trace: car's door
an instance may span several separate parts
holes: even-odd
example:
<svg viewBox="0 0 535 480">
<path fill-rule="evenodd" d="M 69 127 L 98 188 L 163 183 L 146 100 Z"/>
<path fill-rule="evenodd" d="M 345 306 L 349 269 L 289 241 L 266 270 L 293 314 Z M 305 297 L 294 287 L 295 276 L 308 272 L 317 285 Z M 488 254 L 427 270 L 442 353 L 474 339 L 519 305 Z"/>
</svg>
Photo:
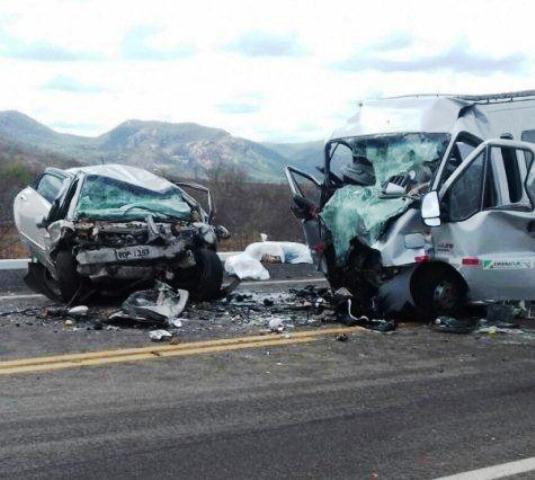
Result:
<svg viewBox="0 0 535 480">
<path fill-rule="evenodd" d="M 503 140 L 487 141 L 477 148 L 446 181 L 440 192 L 442 216 L 442 225 L 432 231 L 436 255 L 454 264 L 468 282 L 470 300 L 518 300 L 535 298 L 535 182 L 534 151 L 528 143 Z"/>
<path fill-rule="evenodd" d="M 294 214 L 302 223 L 305 239 L 308 245 L 311 250 L 314 261 L 318 266 L 321 255 L 321 229 L 318 215 L 321 192 L 321 185 L 319 181 L 311 175 L 296 168 L 288 166 L 285 170 L 286 177 L 292 194 L 293 204 L 291 208 Z"/>
<path fill-rule="evenodd" d="M 58 173 L 46 172 L 38 178 L 32 186 L 28 186 L 17 195 L 14 201 L 14 216 L 17 228 L 26 243 L 30 249 L 32 254 L 42 260 L 45 255 L 45 242 L 46 228 L 40 223 L 47 218 L 53 202 L 60 193 L 65 177 Z"/>
</svg>

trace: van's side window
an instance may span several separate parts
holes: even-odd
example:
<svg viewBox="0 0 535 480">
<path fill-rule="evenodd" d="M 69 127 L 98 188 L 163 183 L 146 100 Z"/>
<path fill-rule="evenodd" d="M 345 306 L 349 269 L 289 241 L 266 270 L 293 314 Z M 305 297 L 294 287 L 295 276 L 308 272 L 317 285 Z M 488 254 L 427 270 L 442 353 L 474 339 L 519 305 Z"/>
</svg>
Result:
<svg viewBox="0 0 535 480">
<path fill-rule="evenodd" d="M 531 209 L 531 202 L 527 194 L 525 187 L 526 180 L 532 160 L 532 154 L 526 151 L 517 149 L 510 147 L 492 147 L 488 167 L 488 175 L 492 175 L 497 193 L 495 201 L 490 205 L 486 205 L 487 208 L 508 208 L 506 207 L 525 209 Z"/>
<path fill-rule="evenodd" d="M 481 210 L 481 206 L 483 191 L 483 171 L 485 155 L 482 151 L 481 154 L 474 160 L 449 189 L 446 196 L 446 203 L 449 220 L 453 222 L 461 221 L 467 219 L 476 213 Z"/>
</svg>

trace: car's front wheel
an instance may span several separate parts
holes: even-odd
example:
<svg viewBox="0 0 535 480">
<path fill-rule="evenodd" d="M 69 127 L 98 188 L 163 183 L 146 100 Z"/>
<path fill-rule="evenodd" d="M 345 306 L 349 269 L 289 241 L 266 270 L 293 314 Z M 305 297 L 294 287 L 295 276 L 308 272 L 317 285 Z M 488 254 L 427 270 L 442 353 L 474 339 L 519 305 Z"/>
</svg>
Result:
<svg viewBox="0 0 535 480">
<path fill-rule="evenodd" d="M 76 261 L 71 251 L 67 250 L 60 250 L 57 254 L 55 261 L 57 280 L 57 284 L 61 297 L 64 302 L 70 302 L 80 289 L 81 282 L 81 278 L 76 269 Z"/>
<path fill-rule="evenodd" d="M 186 270 L 181 273 L 174 284 L 174 287 L 183 288 L 189 291 L 192 297 L 197 300 L 212 300 L 218 298 L 221 294 L 224 272 L 223 264 L 216 252 L 205 248 L 194 250 L 194 254 L 196 263 L 195 267 Z"/>
</svg>

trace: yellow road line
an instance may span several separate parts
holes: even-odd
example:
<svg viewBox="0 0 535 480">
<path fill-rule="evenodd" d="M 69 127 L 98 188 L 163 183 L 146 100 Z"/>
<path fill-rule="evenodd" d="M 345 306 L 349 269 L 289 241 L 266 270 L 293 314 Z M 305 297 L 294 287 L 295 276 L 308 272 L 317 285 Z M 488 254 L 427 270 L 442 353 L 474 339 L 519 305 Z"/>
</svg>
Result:
<svg viewBox="0 0 535 480">
<path fill-rule="evenodd" d="M 242 349 L 305 343 L 313 341 L 318 337 L 332 334 L 351 333 L 361 329 L 357 327 L 349 327 L 345 328 L 334 328 L 295 332 L 287 336 L 283 336 L 275 334 L 252 336 L 193 342 L 175 345 L 120 349 L 112 350 L 31 358 L 0 362 L 0 375 L 5 375 L 17 373 L 33 373 L 51 370 L 55 370 L 85 366 L 93 366 L 124 362 L 154 359 L 164 357 L 181 356 L 223 352 Z"/>
</svg>

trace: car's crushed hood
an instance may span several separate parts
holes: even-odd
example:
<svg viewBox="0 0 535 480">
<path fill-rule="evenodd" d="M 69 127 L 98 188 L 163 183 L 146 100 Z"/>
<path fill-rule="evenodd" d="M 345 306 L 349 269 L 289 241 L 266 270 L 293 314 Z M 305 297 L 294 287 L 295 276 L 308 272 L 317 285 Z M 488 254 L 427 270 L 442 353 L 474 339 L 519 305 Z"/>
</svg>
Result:
<svg viewBox="0 0 535 480">
<path fill-rule="evenodd" d="M 121 182 L 128 183 L 134 186 L 157 192 L 164 192 L 175 185 L 167 180 L 143 169 L 135 167 L 116 164 L 100 165 L 88 166 L 77 168 L 72 168 L 66 171 L 73 174 L 83 173 L 86 175 L 95 175 L 110 178 Z"/>
</svg>

